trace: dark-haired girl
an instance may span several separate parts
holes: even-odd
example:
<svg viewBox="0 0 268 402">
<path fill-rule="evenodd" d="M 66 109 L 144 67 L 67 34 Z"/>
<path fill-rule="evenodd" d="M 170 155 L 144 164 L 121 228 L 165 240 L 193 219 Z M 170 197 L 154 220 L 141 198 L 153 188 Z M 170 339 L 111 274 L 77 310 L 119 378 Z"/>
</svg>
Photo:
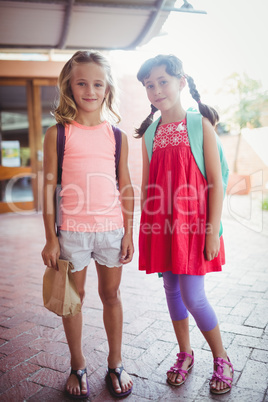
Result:
<svg viewBox="0 0 268 402">
<path fill-rule="evenodd" d="M 141 67 L 137 76 L 139 81 L 145 86 L 148 98 L 151 103 L 152 112 L 136 131 L 143 142 L 143 172 L 141 206 L 142 212 L 139 242 L 140 253 L 139 269 L 148 273 L 162 273 L 168 307 L 180 349 L 176 362 L 167 372 L 167 382 L 174 386 L 180 386 L 186 381 L 188 374 L 194 363 L 194 353 L 190 344 L 188 311 L 192 314 L 211 349 L 214 360 L 214 372 L 210 382 L 210 391 L 216 394 L 222 394 L 231 390 L 233 379 L 233 367 L 223 346 L 217 318 L 206 297 L 204 286 L 205 273 L 219 271 L 225 262 L 224 245 L 222 235 L 221 216 L 224 193 L 228 178 L 228 168 L 214 129 L 219 117 L 214 109 L 202 103 L 192 78 L 184 73 L 181 61 L 173 55 L 160 55 L 146 61 Z M 196 100 L 200 113 L 187 112 L 183 109 L 180 95 L 187 81 L 192 97 Z M 152 124 L 154 114 L 158 109 L 162 116 Z"/>
</svg>

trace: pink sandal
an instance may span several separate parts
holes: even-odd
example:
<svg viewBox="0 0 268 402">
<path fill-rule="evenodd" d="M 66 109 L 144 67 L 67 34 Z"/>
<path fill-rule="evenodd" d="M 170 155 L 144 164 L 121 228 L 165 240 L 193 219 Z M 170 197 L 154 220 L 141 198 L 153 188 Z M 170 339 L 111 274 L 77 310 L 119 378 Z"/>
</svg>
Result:
<svg viewBox="0 0 268 402">
<path fill-rule="evenodd" d="M 168 378 L 167 377 L 167 382 L 171 385 L 175 386 L 179 386 L 183 384 L 186 380 L 188 375 L 188 373 L 193 366 L 194 364 L 194 353 L 192 350 L 192 355 L 189 354 L 185 352 L 181 352 L 177 354 L 178 359 L 177 360 L 175 364 L 167 372 L 167 374 L 172 373 L 174 373 L 178 375 L 181 375 L 183 380 L 180 382 L 173 382 Z M 190 357 L 192 360 L 190 364 L 186 370 L 182 369 L 182 366 L 187 357 Z"/>
<path fill-rule="evenodd" d="M 230 361 L 229 357 L 227 357 L 228 361 L 222 358 L 215 358 L 214 361 L 214 369 L 213 375 L 210 381 L 210 385 L 213 381 L 220 382 L 224 382 L 229 387 L 221 390 L 217 390 L 211 387 L 210 387 L 210 391 L 215 394 L 224 394 L 230 391 L 232 387 L 234 368 L 233 370 L 233 366 Z M 224 369 L 227 364 L 230 367 L 231 371 L 232 377 L 228 377 L 224 375 L 223 376 Z"/>
</svg>

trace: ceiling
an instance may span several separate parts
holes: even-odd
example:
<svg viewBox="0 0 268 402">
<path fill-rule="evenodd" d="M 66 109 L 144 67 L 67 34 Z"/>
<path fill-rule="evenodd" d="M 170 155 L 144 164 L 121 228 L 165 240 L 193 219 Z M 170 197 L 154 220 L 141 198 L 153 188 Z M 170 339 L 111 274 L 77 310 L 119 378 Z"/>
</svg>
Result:
<svg viewBox="0 0 268 402">
<path fill-rule="evenodd" d="M 163 25 L 171 12 L 181 12 L 206 13 L 203 11 L 195 10 L 187 0 L 178 1 L 180 8 L 176 7 L 177 0 L 123 0 L 119 1 L 111 0 L 32 0 L 24 1 L 0 0 L 0 53 L 30 52 L 41 52 L 56 51 L 71 52 L 78 49 L 96 49 L 101 50 L 124 49 L 133 49 L 144 44 L 159 34 Z M 15 125 L 15 121 L 9 122 L 10 118 L 16 118 L 15 114 L 26 115 L 27 107 L 27 99 L 25 87 L 20 86 L 0 86 L 0 112 L 10 113 L 4 116 L 5 120 L 2 124 L 8 132 L 10 127 Z M 51 102 L 55 101 L 55 88 L 43 87 L 41 95 L 43 112 L 46 118 L 52 107 Z"/>
<path fill-rule="evenodd" d="M 0 1 L 0 51 L 17 51 L 23 49 L 30 51 L 49 49 L 63 50 L 88 49 L 110 50 L 115 49 L 132 49 L 147 42 L 153 37 L 159 34 L 163 25 L 171 11 L 193 12 L 192 8 L 186 0 L 181 1 L 182 8 L 175 8 L 176 0 L 123 0 L 119 1 L 109 0 L 52 0 L 30 0 L 26 1 L 22 0 L 16 1 Z"/>
</svg>

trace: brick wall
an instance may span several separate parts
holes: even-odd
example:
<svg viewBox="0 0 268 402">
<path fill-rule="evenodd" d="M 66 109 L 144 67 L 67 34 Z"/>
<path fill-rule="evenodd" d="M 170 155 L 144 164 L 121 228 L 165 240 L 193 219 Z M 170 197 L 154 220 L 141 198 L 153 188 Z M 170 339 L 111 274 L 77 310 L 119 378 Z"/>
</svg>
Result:
<svg viewBox="0 0 268 402">
<path fill-rule="evenodd" d="M 268 167 L 256 153 L 243 137 L 241 139 L 238 156 L 237 165 L 237 173 L 241 175 L 250 175 L 251 179 L 251 185 L 252 189 L 255 187 L 261 187 L 265 190 L 268 183 Z M 238 136 L 226 135 L 220 137 L 224 150 L 227 161 L 230 169 L 230 173 L 233 173 L 234 169 L 234 163 L 236 148 L 238 140 Z M 262 183 L 260 183 L 260 177 L 262 174 Z"/>
</svg>

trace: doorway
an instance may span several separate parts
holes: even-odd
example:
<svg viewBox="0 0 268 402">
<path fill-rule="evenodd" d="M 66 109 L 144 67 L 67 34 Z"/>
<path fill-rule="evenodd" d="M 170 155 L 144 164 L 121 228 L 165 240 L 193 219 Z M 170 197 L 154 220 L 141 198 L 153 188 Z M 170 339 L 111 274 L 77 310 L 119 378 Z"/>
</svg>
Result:
<svg viewBox="0 0 268 402">
<path fill-rule="evenodd" d="M 0 80 L 0 213 L 13 212 L 18 213 L 28 211 L 40 211 L 42 208 L 42 181 L 43 159 L 43 139 L 47 128 L 56 123 L 51 113 L 57 100 L 57 80 L 53 78 L 45 79 L 26 79 L 6 78 Z"/>
</svg>

